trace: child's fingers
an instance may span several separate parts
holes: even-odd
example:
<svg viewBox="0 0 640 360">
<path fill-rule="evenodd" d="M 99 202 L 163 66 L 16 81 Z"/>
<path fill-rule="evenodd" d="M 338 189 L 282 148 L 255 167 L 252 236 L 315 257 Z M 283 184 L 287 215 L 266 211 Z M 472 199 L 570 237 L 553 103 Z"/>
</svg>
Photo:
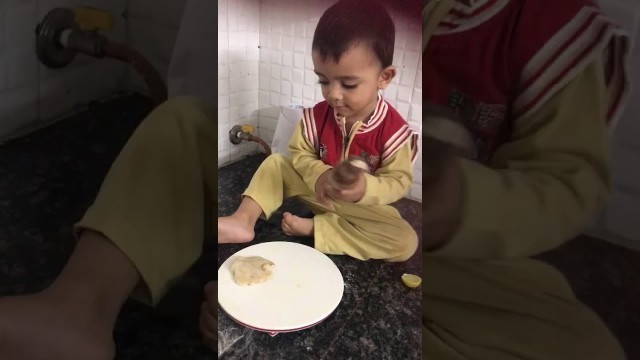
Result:
<svg viewBox="0 0 640 360">
<path fill-rule="evenodd" d="M 199 327 L 201 332 L 202 340 L 206 346 L 216 352 L 217 346 L 217 319 L 216 322 L 216 326 L 213 330 L 212 326 L 207 323 L 208 321 L 201 316 L 199 320 Z"/>
<path fill-rule="evenodd" d="M 207 283 L 204 288 L 205 296 L 208 300 L 213 301 L 217 301 L 217 281 L 212 281 L 208 283 Z"/>
<path fill-rule="evenodd" d="M 201 305 L 201 310 L 200 317 L 202 321 L 203 321 L 201 325 L 206 329 L 213 333 L 217 332 L 217 314 L 213 312 L 211 308 L 211 304 L 204 302 Z"/>
<path fill-rule="evenodd" d="M 317 195 L 317 199 L 320 203 L 322 205 L 327 208 L 332 209 L 332 207 L 330 199 L 326 191 L 326 189 L 322 188 Z"/>
<path fill-rule="evenodd" d="M 288 224 L 284 219 L 284 217 L 281 223 L 281 226 L 283 230 L 283 231 L 287 232 L 290 231 L 289 225 Z"/>
<path fill-rule="evenodd" d="M 321 199 L 321 204 L 327 208 L 332 209 L 331 201 L 330 201 L 329 197 L 325 196 Z"/>
</svg>

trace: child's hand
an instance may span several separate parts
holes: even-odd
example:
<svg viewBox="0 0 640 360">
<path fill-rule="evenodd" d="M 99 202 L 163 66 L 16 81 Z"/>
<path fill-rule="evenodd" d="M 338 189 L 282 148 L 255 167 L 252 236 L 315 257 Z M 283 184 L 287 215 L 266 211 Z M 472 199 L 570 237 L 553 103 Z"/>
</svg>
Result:
<svg viewBox="0 0 640 360">
<path fill-rule="evenodd" d="M 322 205 L 329 209 L 334 209 L 331 203 L 331 199 L 329 195 L 329 191 L 331 190 L 331 186 L 329 184 L 329 180 L 334 169 L 332 169 L 325 172 L 320 176 L 316 182 L 315 187 L 316 198 L 320 203 Z"/>
<path fill-rule="evenodd" d="M 464 185 L 462 170 L 455 159 L 455 150 L 453 146 L 427 136 L 423 136 L 423 152 L 425 156 L 423 164 L 424 173 L 423 182 L 423 227 L 431 229 L 423 238 L 423 246 L 428 250 L 434 249 L 446 243 L 454 234 L 461 218 L 463 203 L 463 191 Z"/>
<path fill-rule="evenodd" d="M 328 182 L 330 187 L 327 191 L 330 197 L 334 199 L 352 203 L 359 201 L 364 195 L 366 188 L 366 182 L 364 173 L 365 169 L 362 167 L 355 166 L 351 161 L 344 161 L 337 165 Z M 363 162 L 364 166 L 367 165 Z"/>
<path fill-rule="evenodd" d="M 354 203 L 360 200 L 364 195 L 366 187 L 366 182 L 365 178 L 364 173 L 360 173 L 357 177 L 356 181 L 348 187 L 341 186 L 338 184 L 331 185 L 328 191 L 330 197 L 336 200 L 340 200 L 345 202 Z"/>
</svg>

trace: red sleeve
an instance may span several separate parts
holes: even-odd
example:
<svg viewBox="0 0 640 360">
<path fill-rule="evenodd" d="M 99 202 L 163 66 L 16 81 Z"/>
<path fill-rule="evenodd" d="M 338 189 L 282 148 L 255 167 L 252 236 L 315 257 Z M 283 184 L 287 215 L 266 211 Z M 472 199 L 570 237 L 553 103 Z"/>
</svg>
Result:
<svg viewBox="0 0 640 360">
<path fill-rule="evenodd" d="M 513 43 L 510 48 L 512 78 L 517 79 L 514 94 L 512 112 L 516 123 L 525 121 L 587 66 L 595 60 L 603 56 L 605 67 L 605 74 L 610 97 L 607 120 L 610 124 L 617 119 L 629 89 L 627 60 L 630 47 L 629 39 L 622 29 L 602 13 L 596 4 L 589 0 L 522 0 L 513 27 Z"/>
</svg>

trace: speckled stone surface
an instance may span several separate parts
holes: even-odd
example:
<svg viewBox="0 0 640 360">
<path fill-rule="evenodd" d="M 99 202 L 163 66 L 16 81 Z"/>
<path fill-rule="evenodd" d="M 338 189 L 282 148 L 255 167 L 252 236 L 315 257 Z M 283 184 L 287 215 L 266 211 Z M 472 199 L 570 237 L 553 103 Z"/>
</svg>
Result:
<svg viewBox="0 0 640 360">
<path fill-rule="evenodd" d="M 274 337 L 267 334 L 250 330 L 236 323 L 220 309 L 219 316 L 219 339 L 218 350 L 220 359 L 417 359 L 421 359 L 421 292 L 417 289 L 410 289 L 401 284 L 400 277 L 403 273 L 421 274 L 420 251 L 404 263 L 390 263 L 382 261 L 361 261 L 345 256 L 330 256 L 341 272 L 345 282 L 345 291 L 342 301 L 334 313 L 323 322 L 309 329 L 291 333 L 281 333 Z M 218 183 L 219 215 L 230 215 L 240 203 L 240 196 L 265 155 L 260 154 L 250 156 L 220 170 Z M 218 251 L 219 264 L 244 247 L 267 241 L 292 241 L 313 247 L 312 238 L 294 238 L 284 235 L 280 227 L 283 211 L 289 211 L 300 216 L 311 217 L 311 213 L 293 199 L 288 199 L 278 212 L 267 221 L 259 220 L 256 229 L 256 239 L 248 245 L 220 245 Z M 419 233 L 421 227 L 420 204 L 409 200 L 404 199 L 394 205 Z"/>
<path fill-rule="evenodd" d="M 539 256 L 538 258 L 554 266 L 567 277 L 577 297 L 596 312 L 618 339 L 626 352 L 629 360 L 635 360 L 640 359 L 640 253 L 628 249 L 602 240 L 586 236 L 581 236 L 560 247 Z"/>
<path fill-rule="evenodd" d="M 84 113 L 73 116 L 46 129 L 0 146 L 0 296 L 33 292 L 42 289 L 56 277 L 73 249 L 71 227 L 91 203 L 109 167 L 132 132 L 149 110 L 144 98 L 127 96 L 102 104 L 96 104 Z M 399 339 L 398 331 L 414 332 L 402 329 L 416 312 L 408 306 L 406 316 L 402 316 L 404 302 L 414 304 L 420 294 L 404 288 L 397 280 L 401 273 L 419 271 L 420 263 L 417 257 L 404 264 L 388 264 L 374 261 L 362 262 L 344 257 L 334 257 L 347 283 L 344 302 L 329 319 L 304 333 L 280 334 L 274 338 L 239 327 L 227 318 L 220 319 L 225 330 L 224 359 L 260 359 L 277 358 L 278 354 L 288 354 L 284 359 L 339 359 L 386 358 L 382 356 L 366 357 L 370 353 L 391 354 L 390 359 L 415 359 L 410 344 L 417 338 Z M 242 247 L 226 246 L 216 255 L 217 244 L 210 240 L 201 258 L 155 310 L 131 300 L 126 303 L 117 322 L 114 335 L 117 346 L 117 360 L 214 359 L 216 355 L 201 344 L 197 320 L 203 284 L 215 277 L 218 261 Z M 624 346 L 630 360 L 640 360 L 640 254 L 594 238 L 581 237 L 539 257 L 557 267 L 568 279 L 580 299 L 598 313 Z M 223 169 L 220 184 L 221 211 L 226 214 L 237 205 L 239 192 L 244 186 L 231 186 L 232 181 L 248 181 L 261 158 L 255 156 Z M 271 221 L 258 223 L 258 241 L 275 239 L 282 234 L 278 226 L 280 214 Z M 417 219 L 417 208 L 407 205 L 402 211 L 409 218 Z M 286 208 L 305 215 L 305 210 L 288 201 Z M 289 239 L 310 245 L 309 239 Z M 393 300 L 379 302 L 377 298 Z M 379 314 L 390 314 L 382 319 Z"/>
</svg>

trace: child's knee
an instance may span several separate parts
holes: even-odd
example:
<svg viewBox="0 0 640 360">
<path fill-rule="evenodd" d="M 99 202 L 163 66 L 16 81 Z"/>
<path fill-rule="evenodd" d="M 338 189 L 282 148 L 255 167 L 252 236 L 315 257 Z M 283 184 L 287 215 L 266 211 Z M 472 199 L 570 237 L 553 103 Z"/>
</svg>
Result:
<svg viewBox="0 0 640 360">
<path fill-rule="evenodd" d="M 270 155 L 262 162 L 264 163 L 276 165 L 280 166 L 285 165 L 291 164 L 291 160 L 285 156 L 279 153 L 274 153 Z"/>
<path fill-rule="evenodd" d="M 211 105 L 197 98 L 188 96 L 180 96 L 171 98 L 158 106 L 153 111 L 145 120 L 146 123 L 152 123 L 159 126 L 176 125 L 180 127 L 186 126 L 198 128 L 203 127 L 213 127 L 217 122 L 217 113 Z"/>
<path fill-rule="evenodd" d="M 206 102 L 195 97 L 189 96 L 177 96 L 169 99 L 157 107 L 158 110 L 172 111 L 176 111 L 180 112 L 185 110 L 190 111 L 195 110 L 208 113 L 213 111 L 213 106 Z"/>
<path fill-rule="evenodd" d="M 270 169 L 270 171 L 275 171 L 279 172 L 283 176 L 287 176 L 284 174 L 289 174 L 295 171 L 291 159 L 281 154 L 275 153 L 270 155 L 264 160 L 260 166 L 260 168 L 265 169 Z"/>
<path fill-rule="evenodd" d="M 413 228 L 407 222 L 403 221 L 403 224 L 395 236 L 395 240 L 394 250 L 392 256 L 388 261 L 405 261 L 412 257 L 415 253 L 418 247 L 418 242 L 419 242 L 417 234 Z"/>
</svg>

